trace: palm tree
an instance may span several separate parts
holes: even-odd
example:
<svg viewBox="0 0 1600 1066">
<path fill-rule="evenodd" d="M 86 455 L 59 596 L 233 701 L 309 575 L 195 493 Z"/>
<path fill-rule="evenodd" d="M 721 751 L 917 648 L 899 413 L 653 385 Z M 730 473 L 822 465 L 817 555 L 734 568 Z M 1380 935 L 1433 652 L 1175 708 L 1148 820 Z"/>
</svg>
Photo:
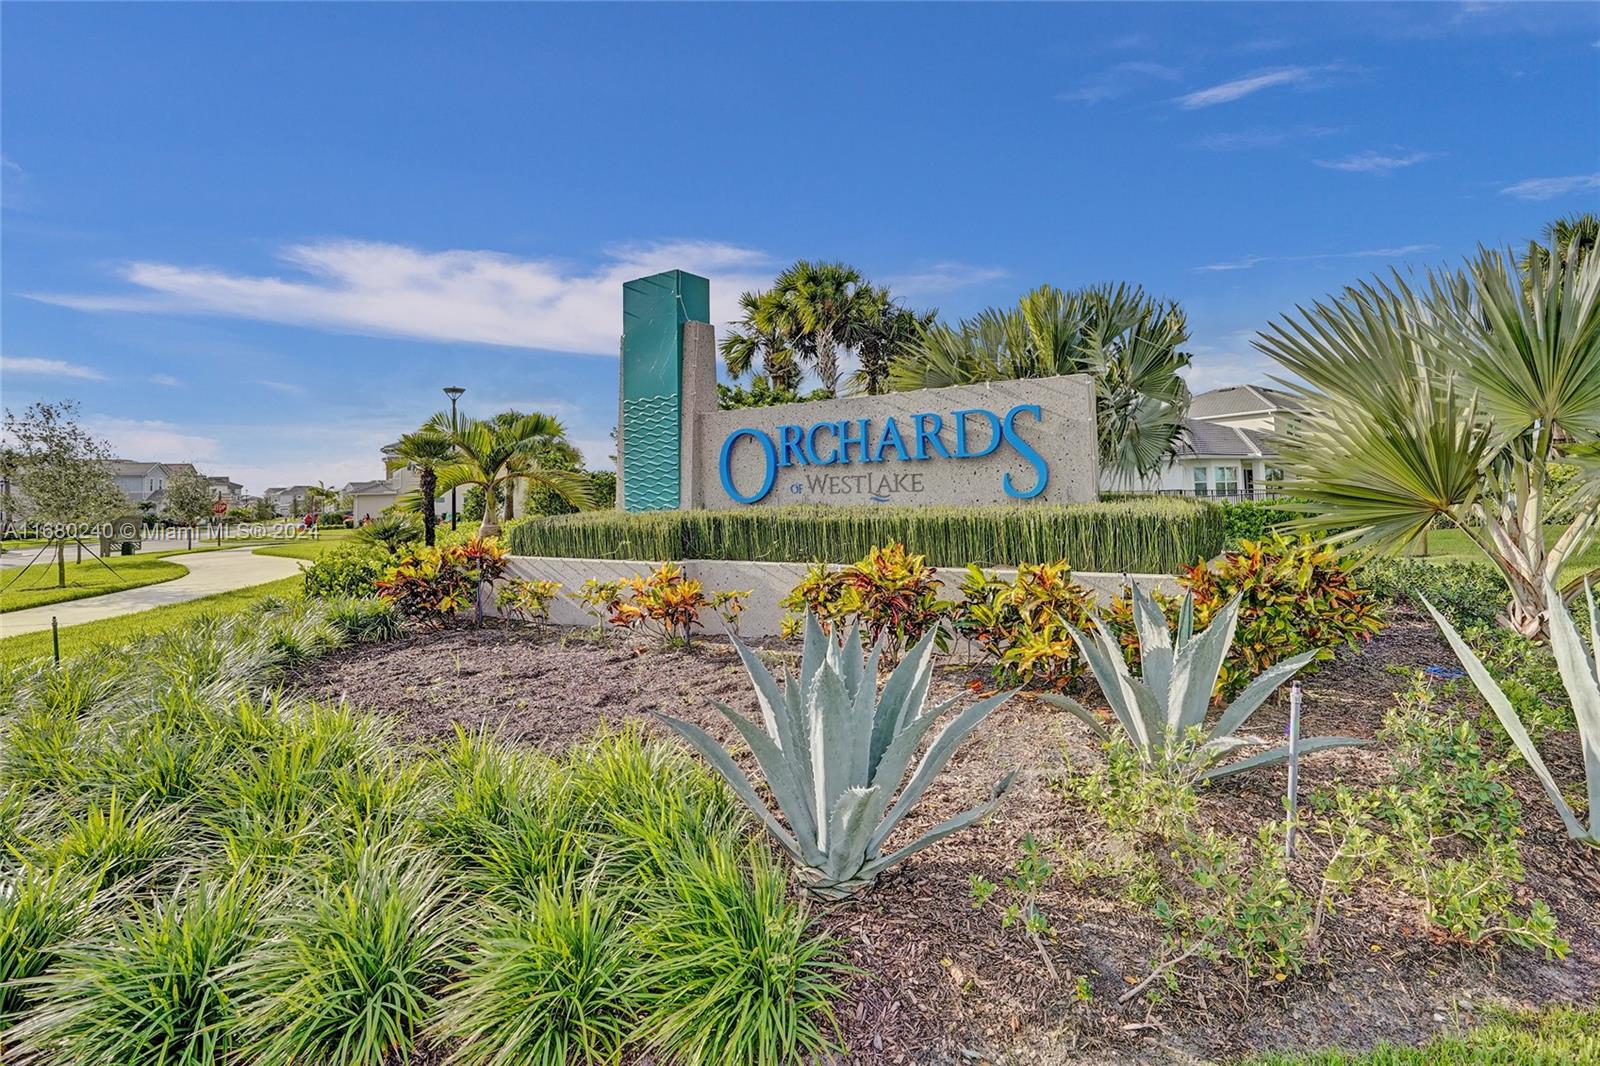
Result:
<svg viewBox="0 0 1600 1066">
<path fill-rule="evenodd" d="M 1181 347 L 1189 338 L 1185 316 L 1177 304 L 1155 300 L 1138 287 L 1121 284 L 1068 291 L 1045 285 L 1023 296 L 1015 309 L 989 309 L 954 326 L 941 323 L 922 329 L 920 343 L 896 357 L 889 369 L 889 385 L 902 390 L 1079 373 L 1092 375 L 1096 385 L 1099 462 L 1115 482 L 1130 484 L 1161 469 L 1180 445 L 1190 395 L 1181 373 L 1191 361 Z"/>
<path fill-rule="evenodd" d="M 1460 271 L 1429 275 L 1426 288 L 1414 292 L 1397 271 L 1389 283 L 1374 279 L 1270 327 L 1255 343 L 1301 381 L 1285 381 L 1307 408 L 1280 438 L 1290 491 L 1317 509 L 1300 524 L 1339 530 L 1356 552 L 1398 552 L 1441 517 L 1458 527 L 1501 571 L 1511 591 L 1505 622 L 1525 635 L 1539 635 L 1547 621 L 1546 582 L 1556 586 L 1561 568 L 1591 541 L 1600 522 L 1600 256 L 1586 255 L 1576 240 L 1563 249 L 1555 242 L 1521 266 L 1513 253 L 1483 250 Z M 1552 468 L 1561 463 L 1579 468 L 1565 495 L 1555 495 Z"/>
<path fill-rule="evenodd" d="M 749 374 L 759 365 L 774 389 L 780 391 L 798 391 L 802 371 L 789 344 L 787 331 L 793 328 L 779 302 L 769 293 L 744 292 L 739 298 L 743 316 L 741 322 L 724 336 L 719 346 L 729 375 L 737 379 Z"/>
<path fill-rule="evenodd" d="M 937 310 L 915 312 L 897 304 L 891 297 L 887 288 L 871 289 L 868 298 L 868 318 L 856 331 L 855 346 L 860 366 L 851 380 L 852 391 L 873 395 L 889 392 L 889 372 L 894 360 L 915 351 L 927 329 L 937 320 Z"/>
<path fill-rule="evenodd" d="M 1586 212 L 1560 218 L 1548 223 L 1543 230 L 1544 239 L 1557 250 L 1558 258 L 1563 257 L 1571 246 L 1578 245 L 1581 255 L 1588 256 L 1600 243 L 1600 216 Z M 1547 269 L 1551 260 L 1549 251 L 1537 242 L 1530 242 L 1528 250 L 1521 259 L 1521 265 L 1525 273 L 1529 272 L 1532 262 L 1536 260 Z"/>
<path fill-rule="evenodd" d="M 485 498 L 479 537 L 492 537 L 499 532 L 500 491 L 512 492 L 518 480 L 546 487 L 579 510 L 594 509 L 588 478 L 576 471 L 547 468 L 538 463 L 537 449 L 565 436 L 563 424 L 552 417 L 538 412 L 507 421 L 463 419 L 452 432 L 449 412 L 439 412 L 423 428 L 448 436 L 458 456 L 455 462 L 438 470 L 438 488 L 441 493 L 467 484 L 482 487 Z"/>
<path fill-rule="evenodd" d="M 314 486 L 308 486 L 305 498 L 307 508 L 320 514 L 328 509 L 328 505 L 338 500 L 339 492 L 320 481 Z"/>
<path fill-rule="evenodd" d="M 558 433 L 546 436 L 531 447 L 528 458 L 536 465 L 547 470 L 575 470 L 581 461 L 581 454 L 565 437 L 565 430 L 557 423 Z M 528 415 L 513 409 L 504 411 L 492 417 L 491 421 L 498 430 L 509 430 Z M 515 517 L 515 493 L 508 491 L 503 498 L 503 519 L 508 522 Z"/>
<path fill-rule="evenodd" d="M 456 459 L 457 453 L 449 435 L 425 428 L 402 436 L 395 450 L 395 455 L 417 469 L 419 482 L 417 504 L 421 511 L 425 546 L 434 547 L 437 518 L 438 470 Z"/>
<path fill-rule="evenodd" d="M 740 376 L 752 368 L 758 356 L 775 385 L 798 389 L 800 365 L 808 363 L 827 395 L 836 395 L 840 378 L 839 352 L 856 346 L 874 318 L 877 290 L 867 283 L 859 271 L 845 264 L 800 260 L 777 276 L 770 291 L 742 294 L 743 323 L 724 338 L 721 347 L 731 375 Z"/>
</svg>

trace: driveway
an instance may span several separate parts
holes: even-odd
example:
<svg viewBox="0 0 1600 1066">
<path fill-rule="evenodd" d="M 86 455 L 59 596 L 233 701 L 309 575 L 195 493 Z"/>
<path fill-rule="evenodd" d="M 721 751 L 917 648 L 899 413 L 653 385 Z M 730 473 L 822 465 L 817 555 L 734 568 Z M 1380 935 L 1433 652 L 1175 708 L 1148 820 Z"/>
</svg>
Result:
<svg viewBox="0 0 1600 1066">
<path fill-rule="evenodd" d="M 190 570 L 187 575 L 168 582 L 66 602 L 0 614 L 0 638 L 49 629 L 53 615 L 62 627 L 128 614 L 294 576 L 299 572 L 300 559 L 255 555 L 251 547 L 181 555 L 173 558 Z"/>
</svg>

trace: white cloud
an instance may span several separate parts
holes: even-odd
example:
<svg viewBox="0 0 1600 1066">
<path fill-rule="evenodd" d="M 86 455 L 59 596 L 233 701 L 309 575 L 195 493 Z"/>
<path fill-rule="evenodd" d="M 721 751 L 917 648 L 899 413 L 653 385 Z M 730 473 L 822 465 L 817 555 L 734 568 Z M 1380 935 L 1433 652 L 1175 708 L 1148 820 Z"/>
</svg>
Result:
<svg viewBox="0 0 1600 1066">
<path fill-rule="evenodd" d="M 150 382 L 154 384 L 169 387 L 178 387 L 183 384 L 178 378 L 165 374 L 155 374 L 150 377 Z"/>
<path fill-rule="evenodd" d="M 1284 128 L 1262 127 L 1210 134 L 1196 141 L 1194 146 L 1211 151 L 1225 151 L 1275 147 L 1297 139 L 1326 137 L 1344 132 L 1344 127 L 1314 126 L 1298 126 Z"/>
<path fill-rule="evenodd" d="M 885 283 L 894 297 L 925 299 L 969 287 L 979 285 L 1005 277 L 1008 273 L 1001 268 L 975 266 L 958 262 L 939 262 L 919 271 L 887 278 Z"/>
<path fill-rule="evenodd" d="M 303 386 L 296 384 L 264 379 L 257 379 L 252 383 L 286 395 L 300 396 L 306 394 Z"/>
<path fill-rule="evenodd" d="M 1314 262 L 1335 259 L 1380 258 L 1402 258 L 1408 255 L 1434 250 L 1437 246 L 1432 244 L 1408 244 L 1408 245 L 1333 253 L 1289 255 L 1253 255 L 1191 268 L 1196 272 L 1225 272 L 1250 269 L 1264 263 Z"/>
<path fill-rule="evenodd" d="M 216 438 L 189 432 L 171 422 L 108 416 L 95 416 L 84 419 L 85 427 L 108 442 L 116 455 L 126 458 L 156 462 L 203 462 L 216 460 L 222 447 Z"/>
<path fill-rule="evenodd" d="M 1304 83 L 1316 73 L 1315 68 L 1301 67 L 1285 67 L 1265 71 L 1191 92 L 1178 98 L 1178 103 L 1185 109 L 1197 109 L 1235 101 L 1249 95 L 1271 87 Z"/>
<path fill-rule="evenodd" d="M 1159 63 L 1144 61 L 1131 61 L 1114 65 L 1090 77 L 1074 89 L 1058 93 L 1056 99 L 1065 102 L 1095 104 L 1127 95 L 1150 80 L 1173 81 L 1181 77 L 1181 70 Z"/>
<path fill-rule="evenodd" d="M 280 255 L 292 272 L 287 277 L 238 274 L 217 269 L 144 261 L 127 264 L 121 276 L 141 291 L 110 295 L 35 293 L 32 299 L 86 311 L 207 314 L 238 317 L 363 334 L 614 355 L 621 326 L 621 286 L 626 280 L 678 267 L 711 278 L 714 324 L 735 319 L 739 292 L 767 284 L 769 260 L 760 252 L 719 242 L 683 241 L 613 248 L 604 264 L 588 269 L 485 250 L 426 251 L 396 244 L 347 240 L 294 245 Z"/>
<path fill-rule="evenodd" d="M 36 376 L 62 377 L 82 380 L 100 381 L 106 380 L 105 375 L 93 368 L 54 359 L 2 355 L 0 359 L 0 373 Z"/>
<path fill-rule="evenodd" d="M 1427 152 L 1411 152 L 1400 155 L 1387 155 L 1372 151 L 1367 151 L 1332 160 L 1315 160 L 1316 166 L 1340 171 L 1362 173 L 1386 173 L 1411 166 L 1437 157 L 1439 153 Z"/>
<path fill-rule="evenodd" d="M 1530 201 L 1543 201 L 1576 192 L 1600 188 L 1600 171 L 1588 174 L 1559 177 L 1526 179 L 1504 187 L 1499 191 L 1503 194 Z"/>
</svg>

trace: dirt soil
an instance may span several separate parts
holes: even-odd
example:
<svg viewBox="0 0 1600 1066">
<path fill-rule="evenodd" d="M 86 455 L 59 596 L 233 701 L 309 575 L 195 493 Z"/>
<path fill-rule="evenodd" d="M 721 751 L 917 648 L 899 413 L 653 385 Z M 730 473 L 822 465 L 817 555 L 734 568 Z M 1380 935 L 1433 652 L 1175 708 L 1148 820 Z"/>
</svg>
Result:
<svg viewBox="0 0 1600 1066">
<path fill-rule="evenodd" d="M 1513 947 L 1495 951 L 1455 944 L 1427 934 L 1406 908 L 1358 892 L 1324 940 L 1322 961 L 1273 988 L 1243 988 L 1199 962 L 1182 969 L 1188 980 L 1158 1007 L 1116 999 L 1164 957 L 1159 929 L 1148 914 L 1094 885 L 1054 876 L 1038 902 L 1056 930 L 1043 945 L 1060 977 L 1053 981 L 1020 923 L 1003 929 L 997 907 L 971 907 L 970 875 L 1003 881 L 1025 835 L 1068 846 L 1090 842 L 1096 832 L 1052 784 L 1069 765 L 1095 765 L 1104 756 L 1080 722 L 1034 699 L 1021 696 L 1000 709 L 971 736 L 900 832 L 908 837 L 985 798 L 1004 772 L 1020 768 L 1014 792 L 987 823 L 946 839 L 895 868 L 859 901 L 819 908 L 818 917 L 861 970 L 839 1010 L 851 1063 L 1187 1063 L 1217 1061 L 1260 1050 L 1418 1040 L 1470 1021 L 1487 1006 L 1600 1000 L 1600 861 L 1595 850 L 1570 845 L 1553 810 L 1530 776 L 1515 777 L 1526 836 L 1519 844 L 1530 896 L 1548 901 L 1572 950 L 1563 961 Z M 405 737 L 424 745 L 450 734 L 456 725 L 497 728 L 505 738 L 557 751 L 602 723 L 635 723 L 665 735 L 649 712 L 666 711 L 696 722 L 736 749 L 736 733 L 705 701 L 712 696 L 754 716 L 747 680 L 728 644 L 708 638 L 686 652 L 546 628 L 517 627 L 421 633 L 380 645 L 348 649 L 309 665 L 293 685 L 308 696 L 342 698 L 393 719 Z M 1306 678 L 1305 733 L 1372 737 L 1410 669 L 1455 662 L 1433 627 L 1415 615 L 1400 613 L 1377 639 Z M 1281 815 L 1284 769 L 1253 771 L 1203 791 L 1198 823 L 1246 837 Z M 1384 748 L 1376 746 L 1321 753 L 1302 762 L 1301 794 L 1338 782 L 1370 786 L 1389 772 Z M 941 664 L 933 700 L 989 685 L 987 669 L 959 659 Z M 1559 778 L 1581 776 L 1574 733 L 1543 745 Z M 1252 719 L 1251 728 L 1268 737 L 1284 730 L 1284 709 L 1270 705 Z M 793 656 L 794 648 L 774 643 L 769 650 Z"/>
</svg>

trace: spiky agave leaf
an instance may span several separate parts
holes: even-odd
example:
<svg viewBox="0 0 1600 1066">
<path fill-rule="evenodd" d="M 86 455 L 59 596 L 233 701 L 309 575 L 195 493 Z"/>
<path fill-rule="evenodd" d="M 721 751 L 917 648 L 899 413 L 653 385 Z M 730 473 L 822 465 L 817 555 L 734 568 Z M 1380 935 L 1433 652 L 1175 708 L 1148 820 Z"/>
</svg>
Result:
<svg viewBox="0 0 1600 1066">
<path fill-rule="evenodd" d="M 1573 707 L 1584 757 L 1590 824 L 1586 827 L 1576 816 L 1508 698 L 1481 661 L 1456 630 L 1425 597 L 1420 599 L 1432 616 L 1466 672 L 1544 788 L 1571 838 L 1600 844 L 1600 677 L 1596 670 L 1596 657 L 1591 651 L 1600 651 L 1600 643 L 1587 650 L 1570 614 L 1558 593 L 1547 583 L 1546 593 L 1549 598 L 1551 645 L 1564 686 Z M 1596 618 L 1592 590 L 1587 590 L 1591 620 Z M 1600 634 L 1592 637 L 1600 642 Z"/>
<path fill-rule="evenodd" d="M 807 615 L 801 667 L 780 684 L 753 653 L 734 637 L 735 646 L 752 681 L 761 715 L 761 726 L 726 705 L 712 701 L 750 747 L 779 812 L 772 811 L 721 745 L 700 727 L 672 716 L 658 715 L 696 748 L 758 817 L 775 841 L 800 866 L 802 879 L 815 894 L 838 899 L 864 889 L 884 868 L 987 814 L 1009 786 L 1011 778 L 1002 779 L 990 801 L 946 823 L 886 860 L 880 853 L 885 841 L 917 802 L 965 737 L 1012 693 L 980 700 L 946 723 L 924 750 L 924 740 L 957 701 L 946 701 L 920 714 L 930 685 L 936 634 L 930 632 L 902 659 L 879 692 L 877 685 L 878 646 L 863 653 L 857 629 L 836 640 L 824 634 L 814 616 Z"/>
<path fill-rule="evenodd" d="M 1235 633 L 1240 596 L 1233 597 L 1198 636 L 1193 631 L 1193 595 L 1187 593 L 1181 606 L 1176 635 L 1167 630 L 1166 616 L 1151 596 L 1134 583 L 1131 590 L 1141 654 L 1142 677 L 1133 677 L 1106 626 L 1097 627 L 1092 638 L 1069 626 L 1069 631 L 1089 665 L 1117 722 L 1147 767 L 1181 760 L 1185 772 L 1205 781 L 1280 762 L 1289 757 L 1286 745 L 1220 767 L 1213 764 L 1241 747 L 1260 745 L 1259 739 L 1239 735 L 1238 731 L 1271 694 L 1315 657 L 1315 651 L 1294 657 L 1263 671 L 1207 729 L 1204 724 L 1223 664 Z M 1102 742 L 1109 737 L 1105 727 L 1094 714 L 1069 697 L 1052 694 L 1041 698 L 1083 720 Z M 1367 743 L 1353 737 L 1326 737 L 1301 740 L 1300 753 Z M 1201 731 L 1202 742 L 1191 749 L 1184 744 L 1192 729 Z"/>
</svg>

